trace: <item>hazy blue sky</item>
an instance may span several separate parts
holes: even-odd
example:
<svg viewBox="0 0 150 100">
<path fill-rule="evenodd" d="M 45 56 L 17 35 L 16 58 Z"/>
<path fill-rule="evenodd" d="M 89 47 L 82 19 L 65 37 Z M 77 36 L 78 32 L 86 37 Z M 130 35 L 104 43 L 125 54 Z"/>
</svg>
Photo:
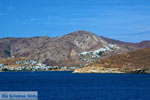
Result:
<svg viewBox="0 0 150 100">
<path fill-rule="evenodd" d="M 134 42 L 138 42 L 144 40 L 150 40 L 150 0 L 0 0 L 0 38 L 5 37 L 24 37 L 39 36 L 43 36 L 47 35 L 51 37 L 60 36 L 67 34 L 74 31 L 81 30 L 86 30 L 95 33 L 100 36 L 104 36 L 124 41 Z"/>
</svg>

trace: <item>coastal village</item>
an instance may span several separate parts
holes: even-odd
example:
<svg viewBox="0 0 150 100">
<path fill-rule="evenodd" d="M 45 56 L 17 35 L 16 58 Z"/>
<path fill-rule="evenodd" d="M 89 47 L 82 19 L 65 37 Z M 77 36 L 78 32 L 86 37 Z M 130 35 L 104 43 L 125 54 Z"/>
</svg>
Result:
<svg viewBox="0 0 150 100">
<path fill-rule="evenodd" d="M 40 63 L 36 61 L 32 60 L 18 60 L 20 61 L 15 61 L 15 65 L 11 65 L 4 63 L 6 64 L 2 64 L 1 62 L 0 67 L 0 71 L 49 71 L 56 70 L 57 72 L 57 70 L 61 71 L 62 69 L 62 71 L 67 70 L 73 70 L 77 68 L 81 68 L 83 66 L 78 66 L 74 67 L 70 66 L 71 67 L 57 66 L 47 66 L 46 64 Z"/>
<path fill-rule="evenodd" d="M 109 53 L 111 52 L 118 51 L 120 48 L 118 46 L 110 44 L 107 45 L 103 47 L 93 51 L 89 51 L 78 53 L 79 60 L 81 61 L 81 64 L 76 65 L 75 67 L 71 66 L 48 66 L 45 64 L 38 62 L 37 61 L 25 58 L 22 57 L 18 58 L 11 57 L 11 58 L 4 59 L 4 61 L 0 61 L 0 71 L 69 71 L 67 70 L 72 71 L 78 68 L 82 68 L 82 66 L 88 66 L 89 63 L 95 63 L 98 58 L 103 57 L 101 56 L 105 53 Z"/>
<path fill-rule="evenodd" d="M 115 57 L 114 55 L 109 61 L 109 57 L 106 58 L 106 62 L 104 63 L 97 64 L 98 62 L 98 61 L 102 61 L 102 59 L 101 60 L 99 59 L 105 57 L 106 54 L 112 55 L 111 54 L 119 51 L 121 49 L 116 45 L 108 44 L 108 45 L 93 51 L 87 51 L 79 53 L 78 52 L 78 56 L 80 63 L 75 66 L 49 66 L 43 63 L 33 60 L 23 57 L 17 58 L 13 57 L 2 59 L 0 59 L 0 72 L 7 71 L 74 71 L 74 73 L 149 73 L 150 71 L 149 69 L 143 69 L 140 67 L 129 69 L 128 68 L 127 66 L 131 65 L 134 66 L 134 62 L 131 62 L 133 61 L 137 61 L 137 60 L 138 59 L 129 61 L 131 56 L 132 52 L 128 54 L 125 54 L 125 56 L 121 55 L 125 61 L 118 61 L 122 59 L 116 59 L 117 65 L 115 62 L 111 62 L 115 60 L 111 60 L 116 58 Z M 135 50 L 135 54 L 146 54 L 144 53 L 150 50 L 148 49 L 144 49 L 137 53 Z M 140 60 L 142 56 L 138 55 L 139 56 L 136 55 Z M 123 65 L 122 67 L 118 68 L 118 63 L 121 65 L 119 66 Z M 148 53 L 146 56 L 149 55 Z M 142 66 L 143 64 L 139 65 Z M 103 59 L 104 62 L 105 59 Z M 90 66 L 94 65 L 93 66 L 93 67 Z M 133 58 L 135 57 L 134 55 Z M 135 64 L 137 67 L 136 63 Z M 108 62 L 107 60 L 108 58 Z M 140 62 L 142 60 L 139 61 Z M 96 67 L 95 65 L 96 64 Z"/>
</svg>

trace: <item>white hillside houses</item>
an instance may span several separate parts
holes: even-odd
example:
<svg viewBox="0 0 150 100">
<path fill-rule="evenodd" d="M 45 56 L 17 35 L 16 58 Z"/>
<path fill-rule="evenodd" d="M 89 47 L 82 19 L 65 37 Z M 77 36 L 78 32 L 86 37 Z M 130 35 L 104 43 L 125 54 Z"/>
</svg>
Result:
<svg viewBox="0 0 150 100">
<path fill-rule="evenodd" d="M 97 50 L 91 51 L 86 51 L 78 54 L 78 56 L 83 56 L 88 55 L 90 58 L 99 57 L 103 54 L 101 53 L 107 52 L 111 52 L 115 50 L 119 50 L 121 48 L 119 46 L 111 44 L 109 44 L 105 46 L 104 47 Z"/>
</svg>

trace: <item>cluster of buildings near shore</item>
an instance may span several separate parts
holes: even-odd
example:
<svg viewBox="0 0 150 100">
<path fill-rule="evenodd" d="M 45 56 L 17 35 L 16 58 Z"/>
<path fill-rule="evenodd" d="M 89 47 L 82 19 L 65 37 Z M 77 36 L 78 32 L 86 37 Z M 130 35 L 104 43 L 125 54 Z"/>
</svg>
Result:
<svg viewBox="0 0 150 100">
<path fill-rule="evenodd" d="M 40 63 L 36 61 L 32 60 L 19 60 L 21 61 L 17 61 L 15 62 L 15 66 L 16 66 L 18 67 L 14 67 L 13 65 L 4 64 L 0 64 L 0 71 L 42 71 L 57 70 L 74 70 L 78 68 L 81 68 L 82 66 L 83 65 L 79 65 L 75 67 L 69 66 L 71 67 L 57 66 L 47 66 L 46 64 Z"/>
</svg>

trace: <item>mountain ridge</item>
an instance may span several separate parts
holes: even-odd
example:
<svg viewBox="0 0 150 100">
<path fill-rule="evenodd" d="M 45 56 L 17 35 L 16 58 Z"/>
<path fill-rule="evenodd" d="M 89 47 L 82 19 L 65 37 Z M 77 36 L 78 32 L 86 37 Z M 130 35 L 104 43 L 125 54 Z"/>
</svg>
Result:
<svg viewBox="0 0 150 100">
<path fill-rule="evenodd" d="M 117 52 L 120 53 L 122 53 L 139 49 L 144 48 L 150 48 L 150 41 L 143 42 L 139 43 L 129 43 L 111 39 L 100 36 L 98 36 L 95 34 L 91 32 L 85 31 L 77 31 L 70 33 L 61 37 L 57 37 L 53 38 L 46 36 L 41 37 L 21 38 L 4 38 L 0 39 L 0 56 L 1 58 L 14 57 L 25 57 L 50 65 L 69 66 L 74 66 L 81 63 L 79 60 L 78 53 L 84 52 L 85 51 L 89 51 L 96 50 L 105 46 L 108 44 L 113 44 L 119 46 L 121 49 L 122 50 Z"/>
</svg>

